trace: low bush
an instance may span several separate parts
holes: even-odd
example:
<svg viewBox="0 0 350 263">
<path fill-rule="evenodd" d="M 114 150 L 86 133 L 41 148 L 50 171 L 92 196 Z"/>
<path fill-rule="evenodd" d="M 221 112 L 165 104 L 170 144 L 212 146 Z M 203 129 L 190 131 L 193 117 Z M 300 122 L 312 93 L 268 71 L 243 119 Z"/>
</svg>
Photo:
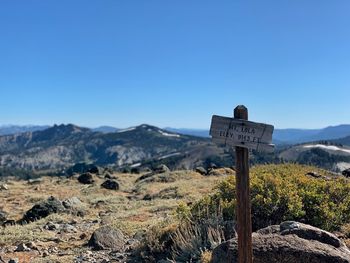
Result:
<svg viewBox="0 0 350 263">
<path fill-rule="evenodd" d="M 327 172 L 312 167 L 292 164 L 284 164 L 282 165 L 264 165 L 253 167 L 250 172 L 251 184 L 252 222 L 254 231 L 258 229 L 287 220 L 294 220 L 306 223 L 329 231 L 338 230 L 344 224 L 350 222 L 350 184 L 348 180 L 344 178 L 334 178 L 330 179 L 312 178 L 305 175 L 308 172 L 317 170 L 321 175 Z M 232 176 L 218 184 L 213 194 L 205 197 L 194 205 L 191 210 L 191 214 L 192 218 L 200 219 L 209 218 L 213 215 L 221 217 L 225 220 L 234 220 L 236 203 L 235 196 L 236 192 L 235 183 L 235 177 Z"/>
</svg>

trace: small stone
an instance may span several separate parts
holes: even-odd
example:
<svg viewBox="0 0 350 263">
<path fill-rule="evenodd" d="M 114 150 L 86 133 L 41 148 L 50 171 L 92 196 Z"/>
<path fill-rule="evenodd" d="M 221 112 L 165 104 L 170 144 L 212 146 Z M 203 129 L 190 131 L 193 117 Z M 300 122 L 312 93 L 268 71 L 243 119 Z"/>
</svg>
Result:
<svg viewBox="0 0 350 263">
<path fill-rule="evenodd" d="M 196 167 L 195 170 L 196 172 L 201 174 L 202 175 L 206 175 L 207 174 L 207 170 L 203 167 Z"/>
<path fill-rule="evenodd" d="M 158 166 L 154 169 L 155 174 L 156 173 L 163 173 L 170 172 L 170 170 L 166 165 L 163 164 Z"/>
<path fill-rule="evenodd" d="M 8 190 L 9 189 L 7 184 L 0 184 L 0 191 L 3 190 Z"/>
<path fill-rule="evenodd" d="M 8 214 L 5 212 L 1 210 L 0 211 L 0 223 L 6 222 Z"/>
<path fill-rule="evenodd" d="M 50 250 L 51 253 L 57 253 L 58 252 L 58 248 L 56 247 L 52 247 Z"/>
<path fill-rule="evenodd" d="M 82 233 L 79 238 L 82 240 L 86 238 L 87 238 L 87 234 L 86 233 Z"/>
<path fill-rule="evenodd" d="M 19 263 L 19 261 L 16 257 L 15 259 L 11 259 L 7 262 L 10 263 Z"/>
<path fill-rule="evenodd" d="M 31 251 L 31 250 L 29 247 L 28 248 L 26 244 L 22 243 L 19 245 L 18 245 L 15 251 L 16 252 L 24 252 Z"/>
<path fill-rule="evenodd" d="M 69 224 L 64 224 L 61 226 L 60 233 L 77 233 L 78 231 L 75 227 Z"/>
<path fill-rule="evenodd" d="M 60 224 L 56 224 L 50 221 L 44 226 L 44 229 L 52 231 L 57 230 L 58 230 L 60 226 L 58 225 Z"/>
<path fill-rule="evenodd" d="M 70 223 L 72 225 L 74 225 L 78 223 L 78 220 L 74 219 L 72 219 Z"/>
<path fill-rule="evenodd" d="M 37 246 L 34 242 L 28 242 L 30 243 L 26 243 L 26 246 L 31 249 L 34 250 L 39 250 Z"/>
<path fill-rule="evenodd" d="M 45 250 L 45 251 L 42 252 L 42 256 L 45 257 L 49 256 L 49 252 Z"/>
</svg>

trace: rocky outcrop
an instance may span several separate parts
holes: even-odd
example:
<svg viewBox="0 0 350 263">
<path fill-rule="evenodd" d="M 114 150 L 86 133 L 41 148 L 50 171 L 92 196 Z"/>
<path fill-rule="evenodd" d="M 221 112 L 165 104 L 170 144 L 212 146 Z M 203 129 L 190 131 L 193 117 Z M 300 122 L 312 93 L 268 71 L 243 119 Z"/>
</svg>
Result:
<svg viewBox="0 0 350 263">
<path fill-rule="evenodd" d="M 334 235 L 323 230 L 304 224 L 293 221 L 287 221 L 278 225 L 270 226 L 253 233 L 253 245 L 254 263 L 301 263 L 346 263 L 350 262 L 350 252 L 343 242 Z M 235 238 L 221 244 L 214 249 L 212 257 L 212 263 L 237 262 L 237 239 Z"/>
<path fill-rule="evenodd" d="M 81 174 L 78 178 L 78 181 L 83 184 L 93 184 L 94 182 L 93 175 L 90 173 L 85 173 Z"/>
<path fill-rule="evenodd" d="M 202 175 L 206 175 L 207 174 L 207 170 L 203 167 L 196 167 L 195 170 L 196 172 Z"/>
<path fill-rule="evenodd" d="M 159 173 L 163 173 L 170 172 L 170 169 L 165 165 L 163 164 L 158 166 L 152 171 L 157 174 Z"/>
<path fill-rule="evenodd" d="M 62 203 L 67 212 L 74 215 L 80 216 L 84 216 L 86 213 L 86 205 L 82 202 L 81 202 L 79 198 L 75 197 L 71 197 L 63 201 Z"/>
<path fill-rule="evenodd" d="M 92 235 L 88 243 L 89 246 L 96 250 L 112 249 L 116 251 L 122 251 L 124 248 L 126 241 L 126 240 L 122 232 L 109 226 L 105 226 L 96 230 Z"/>
<path fill-rule="evenodd" d="M 56 213 L 62 212 L 66 209 L 65 208 L 62 204 L 62 202 L 56 198 L 52 196 L 46 200 L 40 203 L 36 204 L 29 210 L 28 210 L 20 221 L 20 223 L 25 223 L 32 222 L 39 219 L 46 217 L 51 214 Z"/>
<path fill-rule="evenodd" d="M 118 182 L 111 179 L 107 179 L 106 181 L 101 184 L 101 188 L 102 187 L 106 189 L 113 190 L 119 190 L 119 184 Z"/>
<path fill-rule="evenodd" d="M 347 169 L 343 171 L 342 170 L 342 175 L 347 176 L 345 177 L 350 177 L 350 168 L 348 169 Z"/>
</svg>

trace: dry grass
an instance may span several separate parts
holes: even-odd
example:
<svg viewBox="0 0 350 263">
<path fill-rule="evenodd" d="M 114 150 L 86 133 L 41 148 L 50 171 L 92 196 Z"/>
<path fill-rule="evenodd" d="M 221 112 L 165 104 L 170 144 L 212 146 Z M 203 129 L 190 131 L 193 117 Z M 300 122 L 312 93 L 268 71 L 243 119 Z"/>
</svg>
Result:
<svg viewBox="0 0 350 263">
<path fill-rule="evenodd" d="M 224 177 L 218 176 L 203 176 L 193 171 L 177 171 L 163 175 L 173 179 L 168 182 L 150 182 L 142 181 L 134 183 L 142 175 L 132 174 L 115 174 L 120 184 L 120 191 L 104 190 L 100 186 L 104 179 L 96 177 L 96 183 L 92 185 L 82 185 L 74 178 L 69 179 L 53 177 L 43 177 L 43 181 L 36 185 L 31 185 L 24 181 L 18 181 L 12 180 L 8 182 L 9 190 L 0 192 L 0 208 L 9 214 L 9 219 L 17 220 L 21 218 L 25 212 L 38 202 L 46 199 L 50 196 L 54 196 L 62 200 L 75 196 L 88 206 L 87 213 L 83 218 L 67 214 L 55 214 L 27 225 L 22 226 L 18 225 L 0 229 L 0 247 L 10 248 L 24 242 L 34 241 L 40 249 L 55 247 L 62 253 L 54 253 L 46 258 L 40 258 L 38 254 L 33 255 L 35 259 L 28 259 L 19 262 L 72 262 L 72 258 L 80 251 L 94 230 L 103 225 L 111 225 L 122 230 L 127 235 L 132 236 L 139 231 L 144 231 L 173 217 L 174 210 L 180 202 L 189 203 L 194 202 L 210 192 L 216 183 Z M 78 233 L 67 233 L 59 234 L 42 228 L 49 221 L 62 224 L 74 222 L 74 226 L 77 226 Z M 167 188 L 176 188 L 178 192 L 178 197 L 169 199 L 156 198 L 148 201 L 142 199 L 147 194 L 156 194 Z M 82 240 L 78 237 L 83 233 L 87 235 Z M 25 251 L 24 256 L 30 253 Z"/>
</svg>

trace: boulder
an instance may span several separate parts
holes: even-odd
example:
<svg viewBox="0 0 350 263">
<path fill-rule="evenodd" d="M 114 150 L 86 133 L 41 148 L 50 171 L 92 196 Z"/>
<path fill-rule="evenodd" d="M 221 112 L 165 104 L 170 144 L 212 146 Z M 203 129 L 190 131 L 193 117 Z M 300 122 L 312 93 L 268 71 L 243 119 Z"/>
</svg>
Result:
<svg viewBox="0 0 350 263">
<path fill-rule="evenodd" d="M 105 226 L 96 230 L 92 235 L 88 243 L 88 245 L 94 249 L 94 250 L 98 250 L 111 249 L 119 251 L 123 251 L 124 248 L 126 243 L 126 240 L 122 232 L 109 226 Z"/>
<path fill-rule="evenodd" d="M 87 170 L 89 171 L 87 172 L 94 174 L 99 175 L 103 173 L 103 168 L 96 165 L 91 165 L 91 168 Z"/>
<path fill-rule="evenodd" d="M 82 202 L 81 202 L 79 198 L 75 197 L 71 197 L 63 201 L 62 203 L 67 212 L 74 215 L 80 216 L 84 216 L 86 213 L 86 205 Z"/>
<path fill-rule="evenodd" d="M 152 171 L 155 173 L 163 173 L 170 172 L 170 169 L 165 165 L 163 164 L 158 166 Z"/>
<path fill-rule="evenodd" d="M 83 184 L 93 184 L 94 182 L 93 175 L 90 173 L 85 173 L 81 174 L 78 178 L 78 181 Z"/>
<path fill-rule="evenodd" d="M 90 169 L 95 169 L 93 168 L 97 166 L 93 164 L 82 163 L 78 163 L 74 165 L 67 169 L 66 173 L 69 178 L 75 174 L 80 174 L 89 172 Z"/>
<path fill-rule="evenodd" d="M 263 263 L 267 262 L 272 263 L 335 263 L 346 263 L 350 262 L 350 251 L 341 240 L 334 235 L 323 230 L 304 224 L 293 221 L 287 221 L 278 225 L 270 226 L 253 233 L 253 245 L 254 263 Z M 233 238 L 219 245 L 213 250 L 212 259 L 213 263 L 233 262 L 237 262 L 237 238 Z"/>
<path fill-rule="evenodd" d="M 110 173 L 106 172 L 108 173 L 105 173 L 104 178 L 107 179 L 111 179 L 116 180 L 119 178 L 115 176 Z"/>
<path fill-rule="evenodd" d="M 203 167 L 196 167 L 195 170 L 196 172 L 202 175 L 206 175 L 207 174 L 207 170 Z"/>
<path fill-rule="evenodd" d="M 347 169 L 343 171 L 342 170 L 342 175 L 347 176 L 345 177 L 350 177 L 350 168 L 348 169 Z"/>
<path fill-rule="evenodd" d="M 102 187 L 106 189 L 115 190 L 119 190 L 119 183 L 116 181 L 109 179 L 106 180 L 106 181 L 101 184 L 101 188 Z"/>
<path fill-rule="evenodd" d="M 31 250 L 26 244 L 22 243 L 19 245 L 18 245 L 15 251 L 16 252 L 24 252 L 31 251 Z"/>
<path fill-rule="evenodd" d="M 20 222 L 22 223 L 27 222 L 32 222 L 39 219 L 46 217 L 51 214 L 56 213 L 63 212 L 65 209 L 60 200 L 52 196 L 46 200 L 40 203 L 34 205 L 31 209 L 27 211 Z"/>
</svg>

